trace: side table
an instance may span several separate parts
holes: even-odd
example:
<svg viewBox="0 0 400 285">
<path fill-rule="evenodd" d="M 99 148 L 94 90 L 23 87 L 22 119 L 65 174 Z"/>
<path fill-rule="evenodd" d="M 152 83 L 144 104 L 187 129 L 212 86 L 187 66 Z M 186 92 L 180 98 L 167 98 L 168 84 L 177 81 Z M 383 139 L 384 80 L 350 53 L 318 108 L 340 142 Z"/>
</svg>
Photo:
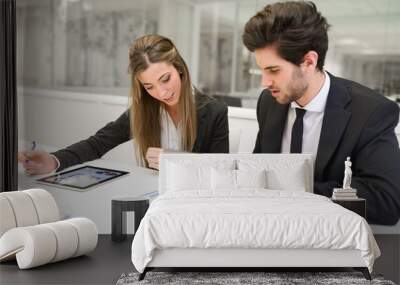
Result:
<svg viewBox="0 0 400 285">
<path fill-rule="evenodd" d="M 135 232 L 136 232 L 142 219 L 144 216 L 149 206 L 149 200 L 146 198 L 139 198 L 116 198 L 112 200 L 111 205 L 112 210 L 111 227 L 111 237 L 112 241 L 122 241 L 126 239 L 126 225 L 127 221 L 126 216 L 126 212 L 134 211 L 135 227 Z"/>
<path fill-rule="evenodd" d="M 338 204 L 345 208 L 354 212 L 358 214 L 364 218 L 366 218 L 366 200 L 361 198 L 356 198 L 358 199 L 331 199 L 333 202 Z"/>
</svg>

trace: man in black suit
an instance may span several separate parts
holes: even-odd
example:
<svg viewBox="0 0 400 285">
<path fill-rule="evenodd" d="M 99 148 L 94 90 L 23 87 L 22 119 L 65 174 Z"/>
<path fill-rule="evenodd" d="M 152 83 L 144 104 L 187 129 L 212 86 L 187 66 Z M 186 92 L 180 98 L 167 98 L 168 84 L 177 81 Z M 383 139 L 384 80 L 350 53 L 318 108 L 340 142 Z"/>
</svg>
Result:
<svg viewBox="0 0 400 285">
<path fill-rule="evenodd" d="M 259 127 L 254 153 L 313 153 L 315 158 L 315 182 L 314 193 L 330 197 L 334 187 L 341 187 L 344 174 L 344 161 L 350 156 L 353 164 L 353 176 L 351 187 L 358 189 L 358 196 L 367 200 L 367 219 L 370 223 L 392 225 L 398 222 L 400 215 L 400 150 L 394 131 L 399 119 L 399 109 L 398 105 L 372 90 L 357 83 L 333 76 L 323 69 L 328 43 L 327 32 L 329 25 L 312 2 L 281 2 L 268 5 L 249 20 L 244 28 L 243 41 L 246 47 L 255 54 L 256 61 L 262 72 L 262 85 L 266 88 L 259 97 L 257 108 L 257 116 Z"/>
</svg>

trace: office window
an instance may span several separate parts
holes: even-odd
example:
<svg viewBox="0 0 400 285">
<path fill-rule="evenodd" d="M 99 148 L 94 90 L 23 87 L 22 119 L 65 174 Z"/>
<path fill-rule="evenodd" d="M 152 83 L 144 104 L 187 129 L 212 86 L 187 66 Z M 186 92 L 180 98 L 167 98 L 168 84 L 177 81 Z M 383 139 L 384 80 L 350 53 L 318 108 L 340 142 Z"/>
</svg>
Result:
<svg viewBox="0 0 400 285">
<path fill-rule="evenodd" d="M 395 0 L 369 1 L 360 0 L 354 1 L 333 1 L 315 0 L 315 4 L 331 25 L 329 32 L 329 48 L 325 64 L 326 69 L 335 75 L 344 77 L 358 82 L 378 91 L 382 94 L 400 100 L 400 44 L 398 40 L 400 36 L 400 1 Z M 264 6 L 275 1 L 195 1 L 197 9 L 201 10 L 207 17 L 202 18 L 206 23 L 202 24 L 202 42 L 208 49 L 208 53 L 215 53 L 214 57 L 217 62 L 207 64 L 204 72 L 207 76 L 198 78 L 201 86 L 206 86 L 211 93 L 237 97 L 241 98 L 244 107 L 255 107 L 257 98 L 260 93 L 260 83 L 261 77 L 252 55 L 243 46 L 241 39 L 243 28 L 248 19 Z M 207 62 L 206 57 L 200 53 L 202 63 Z M 219 72 L 224 72 L 225 76 L 214 76 Z M 217 73 L 212 69 L 219 66 Z M 211 73 L 214 77 L 210 78 Z"/>
<path fill-rule="evenodd" d="M 130 79 L 127 72 L 128 62 L 128 49 L 135 39 L 145 34 L 159 33 L 172 39 L 190 66 L 192 34 L 190 23 L 192 6 L 189 2 L 174 0 L 159 1 L 153 0 L 114 0 L 18 0 L 18 14 L 17 18 L 19 39 L 18 62 L 18 76 L 20 86 L 30 87 L 63 89 L 126 95 L 130 84 Z"/>
<path fill-rule="evenodd" d="M 112 0 L 17 0 L 17 12 L 18 46 L 17 57 L 19 86 L 49 89 L 75 90 L 127 96 L 129 88 L 129 77 L 127 73 L 128 57 L 128 49 L 135 38 L 148 33 L 158 33 L 171 38 L 175 43 L 189 66 L 194 84 L 209 94 L 234 99 L 232 104 L 238 104 L 244 107 L 254 108 L 260 91 L 260 75 L 252 54 L 245 49 L 241 40 L 243 27 L 247 20 L 265 5 L 274 1 L 249 0 L 245 1 L 231 0 L 194 0 L 190 1 L 176 0 Z M 396 0 L 367 1 L 363 0 L 350 1 L 346 0 L 331 1 L 317 0 L 316 5 L 332 26 L 329 33 L 330 45 L 326 61 L 326 69 L 336 75 L 352 79 L 379 91 L 384 95 L 394 98 L 400 94 L 400 1 Z"/>
</svg>

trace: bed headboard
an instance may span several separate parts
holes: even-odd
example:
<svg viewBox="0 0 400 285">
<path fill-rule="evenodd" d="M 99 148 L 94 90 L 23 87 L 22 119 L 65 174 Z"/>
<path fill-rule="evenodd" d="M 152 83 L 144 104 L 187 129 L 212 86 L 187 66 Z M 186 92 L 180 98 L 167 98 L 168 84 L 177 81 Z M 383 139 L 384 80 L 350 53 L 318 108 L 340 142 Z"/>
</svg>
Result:
<svg viewBox="0 0 400 285">
<path fill-rule="evenodd" d="M 159 193 L 161 194 L 166 192 L 170 184 L 175 180 L 180 178 L 184 179 L 185 170 L 213 167 L 219 169 L 234 169 L 248 171 L 255 171 L 265 169 L 271 174 L 267 179 L 270 183 L 272 189 L 283 190 L 291 190 L 295 186 L 304 191 L 313 193 L 313 174 L 314 162 L 312 154 L 204 154 L 182 153 L 163 153 L 160 158 L 159 187 Z M 176 173 L 179 165 L 181 173 Z M 291 188 L 289 189 L 278 189 L 280 188 Z"/>
</svg>

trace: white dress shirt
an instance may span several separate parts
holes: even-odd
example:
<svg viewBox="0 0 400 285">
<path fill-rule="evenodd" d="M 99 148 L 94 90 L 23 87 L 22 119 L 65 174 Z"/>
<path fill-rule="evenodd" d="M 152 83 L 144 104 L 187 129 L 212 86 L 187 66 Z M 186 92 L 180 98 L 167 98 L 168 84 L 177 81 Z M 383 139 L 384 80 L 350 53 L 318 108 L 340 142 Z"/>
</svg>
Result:
<svg viewBox="0 0 400 285">
<path fill-rule="evenodd" d="M 315 162 L 322 126 L 323 117 L 330 86 L 330 79 L 328 74 L 324 71 L 325 77 L 324 83 L 318 94 L 304 107 L 300 107 L 296 102 L 292 102 L 288 111 L 288 115 L 282 139 L 281 150 L 282 153 L 290 153 L 290 149 L 292 128 L 296 117 L 295 108 L 302 108 L 306 110 L 303 120 L 302 153 L 309 153 L 313 154 Z"/>
<path fill-rule="evenodd" d="M 164 150 L 183 151 L 182 140 L 182 125 L 180 121 L 176 128 L 172 119 L 168 113 L 163 107 L 160 111 L 161 119 L 161 146 Z"/>
</svg>

